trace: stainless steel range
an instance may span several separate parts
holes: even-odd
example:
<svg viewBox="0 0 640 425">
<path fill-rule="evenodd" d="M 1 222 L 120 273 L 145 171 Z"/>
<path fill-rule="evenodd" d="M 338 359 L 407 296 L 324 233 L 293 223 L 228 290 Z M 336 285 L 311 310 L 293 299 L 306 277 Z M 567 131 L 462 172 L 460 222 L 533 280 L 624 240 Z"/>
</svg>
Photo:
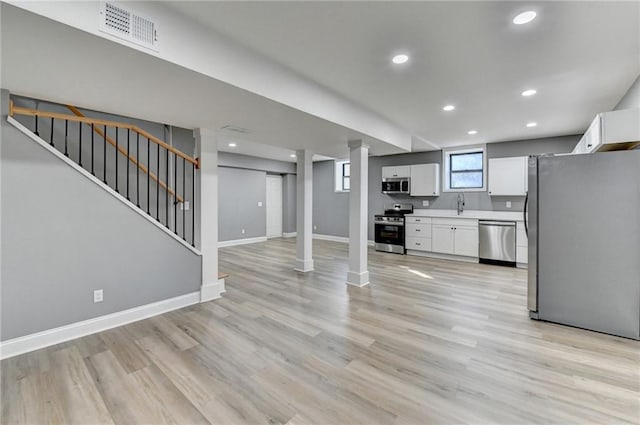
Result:
<svg viewBox="0 0 640 425">
<path fill-rule="evenodd" d="M 413 204 L 394 204 L 393 207 L 385 210 L 384 215 L 376 215 L 374 220 L 375 228 L 375 249 L 378 251 L 388 252 L 401 254 L 405 254 L 405 214 L 409 214 L 413 213 Z"/>
</svg>

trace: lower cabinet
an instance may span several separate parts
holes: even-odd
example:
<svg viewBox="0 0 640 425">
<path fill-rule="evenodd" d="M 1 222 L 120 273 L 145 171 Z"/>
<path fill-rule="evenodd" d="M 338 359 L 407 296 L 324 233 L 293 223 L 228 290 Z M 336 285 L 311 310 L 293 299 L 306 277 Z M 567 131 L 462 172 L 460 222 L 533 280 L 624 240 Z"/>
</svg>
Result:
<svg viewBox="0 0 640 425">
<path fill-rule="evenodd" d="M 448 221 L 433 220 L 432 233 L 432 251 L 438 253 L 449 254 L 472 257 L 478 257 L 478 220 L 462 219 Z"/>
<path fill-rule="evenodd" d="M 407 250 L 426 251 L 432 251 L 432 239 L 430 238 L 408 237 L 407 235 L 405 242 L 405 247 Z"/>
</svg>

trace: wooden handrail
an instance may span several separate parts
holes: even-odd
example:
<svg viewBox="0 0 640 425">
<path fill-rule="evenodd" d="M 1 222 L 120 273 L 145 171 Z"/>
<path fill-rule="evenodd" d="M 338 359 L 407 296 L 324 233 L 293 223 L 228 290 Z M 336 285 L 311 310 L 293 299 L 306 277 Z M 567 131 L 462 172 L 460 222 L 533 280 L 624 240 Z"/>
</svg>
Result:
<svg viewBox="0 0 640 425">
<path fill-rule="evenodd" d="M 64 114 L 16 106 L 11 101 L 10 106 L 10 116 L 16 115 L 37 116 L 58 119 L 102 126 L 121 128 L 128 129 L 133 131 L 173 153 L 177 156 L 183 158 L 184 160 L 193 164 L 199 169 L 200 167 L 200 162 L 199 158 L 193 158 L 174 148 L 158 138 L 134 125 L 113 121 L 82 116 Z"/>
<path fill-rule="evenodd" d="M 184 198 L 176 194 L 175 191 L 168 187 L 166 183 L 160 180 L 154 173 L 150 172 L 146 166 L 138 162 L 137 158 L 130 155 L 121 145 L 117 145 L 115 141 L 108 135 L 106 137 L 102 129 L 94 126 L 94 132 L 101 137 L 105 138 L 108 143 L 115 147 L 117 146 L 118 151 L 127 157 L 129 161 L 135 165 L 145 173 L 149 174 L 149 177 L 162 187 L 165 190 L 169 192 L 169 194 L 173 195 L 177 201 L 182 203 L 184 202 Z M 73 112 L 77 117 L 85 117 L 82 112 L 72 105 L 67 105 L 67 108 Z"/>
</svg>

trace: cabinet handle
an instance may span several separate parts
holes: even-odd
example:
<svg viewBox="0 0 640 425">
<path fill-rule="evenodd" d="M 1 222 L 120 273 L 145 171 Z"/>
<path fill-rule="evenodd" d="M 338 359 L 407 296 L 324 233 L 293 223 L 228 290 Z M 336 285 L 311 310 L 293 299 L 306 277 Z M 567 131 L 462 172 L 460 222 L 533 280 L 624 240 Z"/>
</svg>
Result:
<svg viewBox="0 0 640 425">
<path fill-rule="evenodd" d="M 419 219 L 414 220 L 417 222 L 418 222 L 422 221 Z"/>
<path fill-rule="evenodd" d="M 435 194 L 433 195 L 435 195 L 436 192 L 435 191 L 431 193 Z"/>
<path fill-rule="evenodd" d="M 422 245 L 418 242 L 416 242 L 416 244 L 417 246 Z"/>
<path fill-rule="evenodd" d="M 420 232 L 422 230 L 420 229 L 415 229 L 416 232 Z"/>
</svg>

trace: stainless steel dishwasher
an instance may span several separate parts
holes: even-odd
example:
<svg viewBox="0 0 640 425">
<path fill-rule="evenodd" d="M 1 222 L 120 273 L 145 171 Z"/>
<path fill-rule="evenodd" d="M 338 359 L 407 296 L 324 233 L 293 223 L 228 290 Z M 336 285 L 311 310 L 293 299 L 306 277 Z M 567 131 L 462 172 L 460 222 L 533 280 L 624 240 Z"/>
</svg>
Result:
<svg viewBox="0 0 640 425">
<path fill-rule="evenodd" d="M 484 263 L 513 266 L 516 267 L 516 222 L 511 221 L 479 220 L 479 254 L 480 262 Z"/>
</svg>

